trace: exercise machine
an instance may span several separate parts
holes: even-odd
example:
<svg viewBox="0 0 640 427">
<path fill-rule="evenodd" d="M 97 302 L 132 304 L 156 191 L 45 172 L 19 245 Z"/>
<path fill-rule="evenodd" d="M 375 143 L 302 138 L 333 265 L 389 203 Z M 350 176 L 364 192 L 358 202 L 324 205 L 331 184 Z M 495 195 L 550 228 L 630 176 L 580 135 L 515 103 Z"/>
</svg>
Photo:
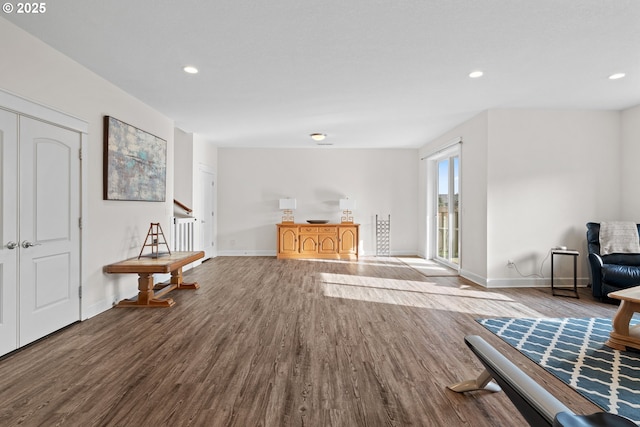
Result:
<svg viewBox="0 0 640 427">
<path fill-rule="evenodd" d="M 525 419 L 531 426 L 576 427 L 638 427 L 635 423 L 625 417 L 605 412 L 599 412 L 588 415 L 577 415 L 521 370 L 482 338 L 478 336 L 470 335 L 464 338 L 466 344 L 482 363 L 485 369 L 477 378 L 461 382 L 447 387 L 456 392 L 467 392 L 477 390 L 484 390 L 495 392 L 503 390 Z"/>
</svg>

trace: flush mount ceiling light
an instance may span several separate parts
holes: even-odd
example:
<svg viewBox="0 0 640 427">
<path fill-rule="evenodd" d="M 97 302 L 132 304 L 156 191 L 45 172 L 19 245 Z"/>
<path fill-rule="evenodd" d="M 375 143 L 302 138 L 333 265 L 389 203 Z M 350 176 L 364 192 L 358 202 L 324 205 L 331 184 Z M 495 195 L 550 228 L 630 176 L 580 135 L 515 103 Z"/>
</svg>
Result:
<svg viewBox="0 0 640 427">
<path fill-rule="evenodd" d="M 314 141 L 322 141 L 326 138 L 326 134 L 322 133 L 314 133 L 310 134 L 310 136 Z"/>
<path fill-rule="evenodd" d="M 608 78 L 611 80 L 615 80 L 620 79 L 626 76 L 626 74 L 624 73 L 617 73 L 610 75 Z"/>
<path fill-rule="evenodd" d="M 189 74 L 196 74 L 198 73 L 198 69 L 196 67 L 192 66 L 184 66 L 183 69 L 183 71 Z"/>
<path fill-rule="evenodd" d="M 483 76 L 483 71 L 478 70 L 470 73 L 469 76 L 471 78 L 478 78 Z"/>
</svg>

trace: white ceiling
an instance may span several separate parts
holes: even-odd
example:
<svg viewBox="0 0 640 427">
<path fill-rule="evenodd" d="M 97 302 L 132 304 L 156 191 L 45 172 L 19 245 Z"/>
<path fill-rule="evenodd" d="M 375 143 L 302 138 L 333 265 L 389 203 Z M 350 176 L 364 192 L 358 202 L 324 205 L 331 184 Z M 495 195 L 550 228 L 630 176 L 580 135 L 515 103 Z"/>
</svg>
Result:
<svg viewBox="0 0 640 427">
<path fill-rule="evenodd" d="M 418 147 L 480 112 L 489 108 L 622 109 L 640 104 L 640 0 L 173 0 L 55 0 L 46 3 L 46 13 L 37 15 L 2 14 L 11 21 L 174 120 L 178 128 L 198 134 L 220 146 L 255 147 L 313 147 L 309 133 L 324 132 L 334 147 Z M 181 68 L 189 63 L 201 69 L 198 75 L 186 75 Z M 606 77 L 615 72 L 626 72 L 626 78 L 613 81 Z M 481 79 L 469 79 L 469 72 L 479 69 L 485 73 Z"/>
</svg>

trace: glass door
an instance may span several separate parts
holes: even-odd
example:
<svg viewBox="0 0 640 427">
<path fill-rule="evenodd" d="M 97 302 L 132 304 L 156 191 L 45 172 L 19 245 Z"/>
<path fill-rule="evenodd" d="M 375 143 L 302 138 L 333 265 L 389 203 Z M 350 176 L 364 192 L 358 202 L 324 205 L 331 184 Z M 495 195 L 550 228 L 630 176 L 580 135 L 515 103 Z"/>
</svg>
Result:
<svg viewBox="0 0 640 427">
<path fill-rule="evenodd" d="M 459 156 L 453 155 L 437 161 L 437 181 L 436 185 L 437 191 L 436 234 L 436 258 L 448 264 L 459 265 Z"/>
</svg>

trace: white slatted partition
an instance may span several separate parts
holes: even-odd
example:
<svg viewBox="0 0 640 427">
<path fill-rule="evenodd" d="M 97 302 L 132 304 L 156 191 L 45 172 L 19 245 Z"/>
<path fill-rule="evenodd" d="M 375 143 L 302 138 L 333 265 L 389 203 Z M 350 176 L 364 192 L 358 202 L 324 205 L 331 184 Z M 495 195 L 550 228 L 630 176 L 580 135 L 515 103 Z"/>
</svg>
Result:
<svg viewBox="0 0 640 427">
<path fill-rule="evenodd" d="M 196 218 L 189 218 L 173 217 L 172 230 L 172 251 L 194 251 L 194 239 Z"/>
</svg>

